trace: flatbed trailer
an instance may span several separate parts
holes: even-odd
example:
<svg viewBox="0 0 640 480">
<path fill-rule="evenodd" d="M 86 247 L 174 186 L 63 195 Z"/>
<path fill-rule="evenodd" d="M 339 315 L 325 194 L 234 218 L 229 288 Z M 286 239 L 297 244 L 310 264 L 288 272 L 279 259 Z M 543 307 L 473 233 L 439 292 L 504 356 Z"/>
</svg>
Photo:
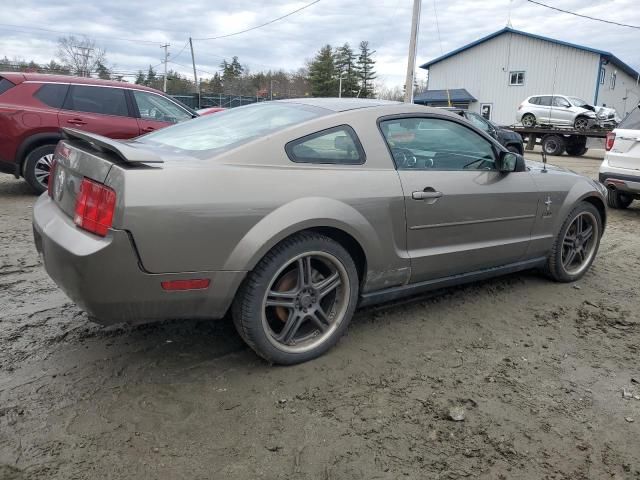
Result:
<svg viewBox="0 0 640 480">
<path fill-rule="evenodd" d="M 521 135 L 525 146 L 525 150 L 533 150 L 534 146 L 539 143 L 547 155 L 561 155 L 566 152 L 569 156 L 580 156 L 585 154 L 588 149 L 586 145 L 588 138 L 606 138 L 606 136 L 611 130 L 599 128 L 594 128 L 583 130 L 577 130 L 571 127 L 526 127 L 514 126 L 505 127 Z"/>
</svg>

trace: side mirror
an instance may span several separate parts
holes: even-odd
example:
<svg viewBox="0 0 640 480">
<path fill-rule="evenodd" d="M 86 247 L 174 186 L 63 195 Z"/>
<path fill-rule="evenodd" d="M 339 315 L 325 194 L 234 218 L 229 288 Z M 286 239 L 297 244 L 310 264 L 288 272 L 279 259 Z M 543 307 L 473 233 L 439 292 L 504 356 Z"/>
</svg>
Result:
<svg viewBox="0 0 640 480">
<path fill-rule="evenodd" d="M 497 167 L 498 171 L 505 173 L 513 172 L 517 169 L 519 155 L 515 153 L 511 152 L 507 152 L 501 151 L 499 156 L 498 163 Z"/>
</svg>

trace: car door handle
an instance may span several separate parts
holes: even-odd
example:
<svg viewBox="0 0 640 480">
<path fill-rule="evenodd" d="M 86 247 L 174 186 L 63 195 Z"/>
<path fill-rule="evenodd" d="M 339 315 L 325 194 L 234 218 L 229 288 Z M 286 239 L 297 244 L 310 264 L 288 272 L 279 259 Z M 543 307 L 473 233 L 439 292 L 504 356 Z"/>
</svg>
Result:
<svg viewBox="0 0 640 480">
<path fill-rule="evenodd" d="M 444 194 L 442 192 L 425 189 L 425 191 L 416 191 L 412 192 L 412 199 L 416 200 L 437 199 L 441 198 Z"/>
<path fill-rule="evenodd" d="M 142 132 L 147 133 L 154 131 L 156 129 L 153 127 L 144 127 L 143 129 L 142 127 Z"/>
<path fill-rule="evenodd" d="M 76 119 L 70 119 L 66 122 L 74 125 L 86 125 L 86 122 L 81 119 L 75 118 Z"/>
</svg>

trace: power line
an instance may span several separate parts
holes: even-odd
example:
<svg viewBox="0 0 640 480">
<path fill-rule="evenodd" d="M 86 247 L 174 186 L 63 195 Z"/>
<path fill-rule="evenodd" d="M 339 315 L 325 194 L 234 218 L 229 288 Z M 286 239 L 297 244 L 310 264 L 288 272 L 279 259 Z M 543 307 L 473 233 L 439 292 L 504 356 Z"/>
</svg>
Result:
<svg viewBox="0 0 640 480">
<path fill-rule="evenodd" d="M 203 41 L 204 40 L 212 40 L 230 37 L 258 29 L 276 22 L 292 15 L 305 9 L 310 7 L 315 4 L 322 0 L 315 0 L 293 11 L 264 23 L 247 29 L 232 33 L 218 36 L 214 37 L 198 38 L 193 38 L 193 40 Z"/>
<path fill-rule="evenodd" d="M 89 36 L 85 34 L 62 31 L 38 27 L 27 26 L 23 25 L 8 24 L 0 23 L 0 27 L 5 27 L 9 29 L 25 30 L 36 30 L 55 33 L 62 34 Z M 137 43 L 157 44 L 161 46 L 162 42 L 135 39 L 109 36 L 109 37 L 90 35 L 91 38 L 106 40 L 115 40 L 132 42 Z"/>
<path fill-rule="evenodd" d="M 579 17 L 601 22 L 619 26 L 637 29 L 640 29 L 640 26 L 633 25 L 621 23 L 613 21 L 603 19 L 581 14 L 574 12 L 562 9 L 552 6 L 533 0 L 527 0 L 528 2 L 557 11 Z"/>
</svg>

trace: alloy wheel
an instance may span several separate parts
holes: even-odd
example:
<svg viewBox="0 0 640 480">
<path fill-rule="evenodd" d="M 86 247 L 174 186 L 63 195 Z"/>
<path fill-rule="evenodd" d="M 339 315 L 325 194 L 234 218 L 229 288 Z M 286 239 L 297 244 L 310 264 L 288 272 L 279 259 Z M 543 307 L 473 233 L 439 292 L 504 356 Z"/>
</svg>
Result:
<svg viewBox="0 0 640 480">
<path fill-rule="evenodd" d="M 578 275 L 584 271 L 589 265 L 595 253 L 598 240 L 599 230 L 598 221 L 592 213 L 588 212 L 582 212 L 574 218 L 565 234 L 562 245 L 562 252 L 561 259 L 564 270 L 570 275 Z"/>
<path fill-rule="evenodd" d="M 302 353 L 313 349 L 328 339 L 343 321 L 349 305 L 350 293 L 350 285 L 347 271 L 338 258 L 326 252 L 315 251 L 298 255 L 279 269 L 270 282 L 262 303 L 262 323 L 270 342 L 280 350 L 295 353 Z"/>
<path fill-rule="evenodd" d="M 529 114 L 525 114 L 522 118 L 521 124 L 525 127 L 531 127 L 535 126 L 535 117 L 532 116 L 534 115 Z"/>
<path fill-rule="evenodd" d="M 579 130 L 583 130 L 587 128 L 588 124 L 588 120 L 585 118 L 581 118 L 583 117 L 576 119 L 575 124 L 574 123 L 575 128 Z"/>
<path fill-rule="evenodd" d="M 34 168 L 34 172 L 37 182 L 45 188 L 47 188 L 50 174 L 53 163 L 54 155 L 52 152 L 39 158 L 36 162 Z"/>
</svg>

